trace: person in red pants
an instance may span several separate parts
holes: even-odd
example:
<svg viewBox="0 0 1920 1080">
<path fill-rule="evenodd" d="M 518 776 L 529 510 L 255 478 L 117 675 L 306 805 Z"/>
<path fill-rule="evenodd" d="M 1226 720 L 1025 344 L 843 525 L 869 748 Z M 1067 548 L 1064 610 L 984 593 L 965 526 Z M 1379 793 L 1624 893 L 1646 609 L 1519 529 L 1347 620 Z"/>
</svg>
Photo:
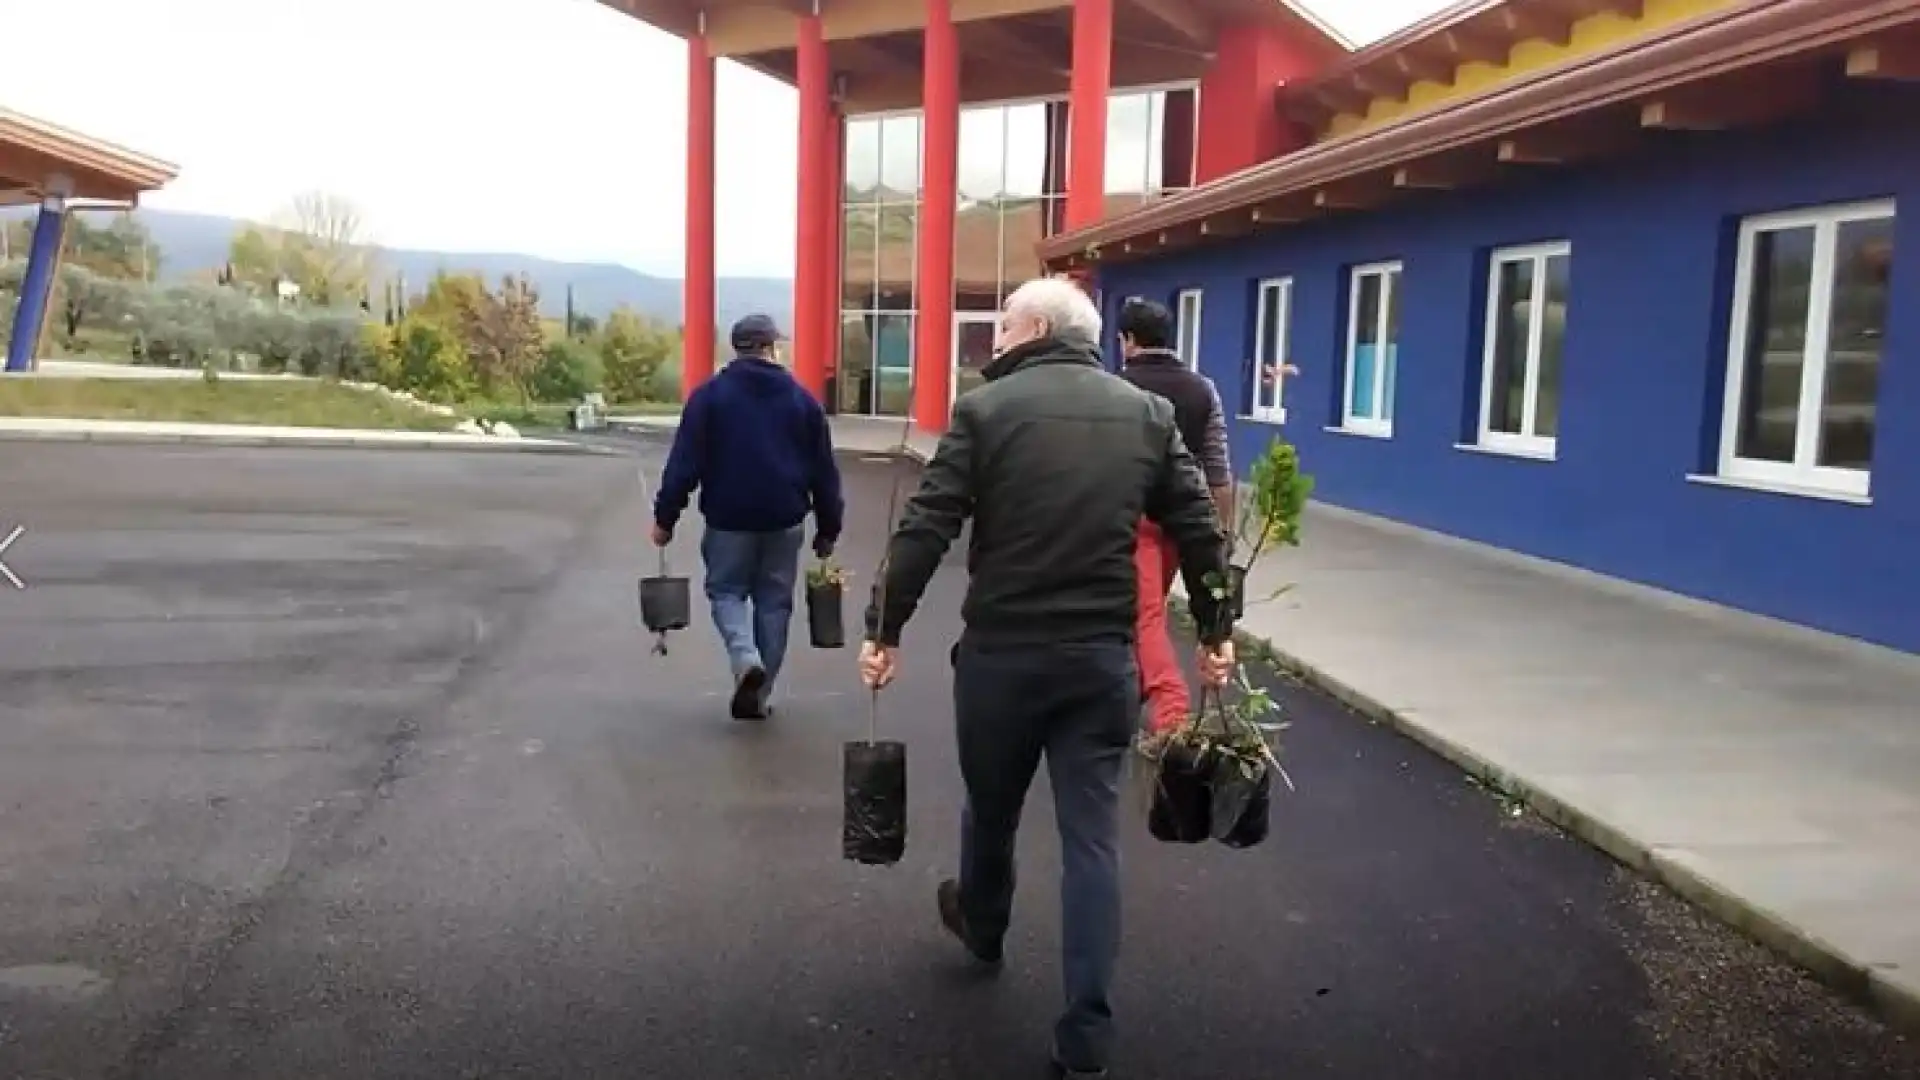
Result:
<svg viewBox="0 0 1920 1080">
<path fill-rule="evenodd" d="M 1222 528 L 1231 533 L 1234 488 L 1223 407 L 1215 383 L 1189 366 L 1173 349 L 1175 321 L 1166 305 L 1134 297 L 1121 306 L 1117 329 L 1125 362 L 1120 376 L 1142 389 L 1167 399 L 1174 405 L 1176 426 L 1206 478 Z M 1136 623 L 1136 644 L 1148 734 L 1163 732 L 1183 722 L 1191 712 L 1191 696 L 1172 641 L 1167 618 L 1167 597 L 1180 563 L 1177 548 L 1158 526 L 1142 518 L 1137 541 L 1138 613 Z"/>
</svg>

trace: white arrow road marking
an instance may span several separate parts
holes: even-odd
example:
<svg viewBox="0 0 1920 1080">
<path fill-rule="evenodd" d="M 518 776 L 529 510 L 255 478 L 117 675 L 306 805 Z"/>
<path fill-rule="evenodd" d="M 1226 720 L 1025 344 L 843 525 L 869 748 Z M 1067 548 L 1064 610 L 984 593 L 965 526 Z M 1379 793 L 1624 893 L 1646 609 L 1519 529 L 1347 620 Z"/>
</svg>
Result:
<svg viewBox="0 0 1920 1080">
<path fill-rule="evenodd" d="M 24 526 L 15 526 L 5 539 L 0 541 L 0 556 L 4 556 L 6 552 L 26 531 Z M 1 558 L 0 561 L 0 576 L 4 576 L 13 586 L 17 590 L 24 590 L 26 587 L 24 583 Z"/>
</svg>

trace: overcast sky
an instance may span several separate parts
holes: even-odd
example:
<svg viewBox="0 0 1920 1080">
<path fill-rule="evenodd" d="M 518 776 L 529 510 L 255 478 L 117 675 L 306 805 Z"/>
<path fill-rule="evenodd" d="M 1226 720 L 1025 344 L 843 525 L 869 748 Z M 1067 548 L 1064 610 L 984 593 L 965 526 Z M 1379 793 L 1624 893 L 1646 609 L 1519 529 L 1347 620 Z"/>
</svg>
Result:
<svg viewBox="0 0 1920 1080">
<path fill-rule="evenodd" d="M 683 43 L 589 0 L 0 0 L 7 47 L 0 63 L 0 104 L 181 164 L 181 177 L 149 204 L 242 217 L 268 217 L 299 191 L 316 188 L 347 196 L 363 208 L 376 241 L 398 247 L 526 252 L 555 258 L 609 260 L 676 277 L 681 269 L 685 58 Z M 719 73 L 719 258 L 721 273 L 787 276 L 792 270 L 795 105 L 792 89 L 724 62 Z M 1322 0 L 1313 7 L 1329 24 L 1364 44 L 1447 5 L 1446 0 Z"/>
</svg>

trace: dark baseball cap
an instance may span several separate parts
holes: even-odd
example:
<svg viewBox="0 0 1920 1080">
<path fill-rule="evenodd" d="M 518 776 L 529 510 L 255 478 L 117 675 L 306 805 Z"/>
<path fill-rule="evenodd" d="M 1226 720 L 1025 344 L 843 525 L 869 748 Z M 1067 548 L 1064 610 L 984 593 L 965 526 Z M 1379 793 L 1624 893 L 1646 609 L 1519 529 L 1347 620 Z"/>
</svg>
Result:
<svg viewBox="0 0 1920 1080">
<path fill-rule="evenodd" d="M 733 326 L 730 333 L 731 345 L 738 350 L 760 349 L 766 348 L 786 339 L 785 335 L 770 316 L 763 314 L 751 314 L 740 319 Z"/>
</svg>

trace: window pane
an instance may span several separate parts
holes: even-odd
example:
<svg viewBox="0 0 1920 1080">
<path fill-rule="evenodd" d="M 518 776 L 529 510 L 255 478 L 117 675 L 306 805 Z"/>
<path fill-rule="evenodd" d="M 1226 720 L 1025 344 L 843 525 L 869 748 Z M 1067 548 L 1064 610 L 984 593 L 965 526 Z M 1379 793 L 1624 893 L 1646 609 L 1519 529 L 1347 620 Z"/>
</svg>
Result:
<svg viewBox="0 0 1920 1080">
<path fill-rule="evenodd" d="M 920 186 L 920 118 L 916 115 L 890 117 L 883 121 L 880 142 L 880 173 L 881 199 L 890 202 L 910 202 L 918 199 Z"/>
<path fill-rule="evenodd" d="M 1882 357 L 1887 317 L 1889 274 L 1893 251 L 1893 218 L 1843 222 L 1837 228 L 1830 330 L 1820 419 L 1818 463 L 1823 466 L 1864 470 L 1870 467 L 1876 424 L 1877 376 Z"/>
<path fill-rule="evenodd" d="M 836 379 L 836 393 L 838 409 L 841 413 L 856 415 L 870 414 L 873 410 L 873 343 L 871 335 L 871 315 L 849 311 L 842 316 L 839 360 Z"/>
<path fill-rule="evenodd" d="M 1488 372 L 1488 427 L 1490 431 L 1509 434 L 1524 434 L 1525 381 L 1536 261 L 1531 258 L 1504 261 L 1498 264 L 1495 279 L 1495 295 L 1490 298 L 1494 313 L 1491 366 Z"/>
<path fill-rule="evenodd" d="M 1113 96 L 1108 100 L 1108 121 L 1106 134 L 1104 187 L 1107 195 L 1107 216 L 1123 213 L 1144 203 L 1147 198 L 1149 129 L 1151 124 L 1149 97 L 1138 93 Z"/>
<path fill-rule="evenodd" d="M 1545 292 L 1533 435 L 1543 437 L 1556 437 L 1566 314 L 1570 287 L 1570 255 L 1552 255 L 1545 260 Z"/>
<path fill-rule="evenodd" d="M 914 316 L 906 313 L 890 313 L 877 316 L 873 322 L 877 405 L 876 414 L 890 416 L 906 416 L 911 404 L 911 376 Z"/>
<path fill-rule="evenodd" d="M 1285 290 L 1277 284 L 1262 288 L 1260 310 L 1261 327 L 1264 331 L 1257 345 L 1257 358 L 1254 384 L 1256 405 L 1265 408 L 1276 408 L 1279 402 L 1281 381 L 1280 365 L 1284 362 L 1284 344 L 1286 332 L 1286 311 L 1283 302 Z"/>
<path fill-rule="evenodd" d="M 844 208 L 841 302 L 841 310 L 863 310 L 871 307 L 874 301 L 876 261 L 876 223 L 879 212 L 877 207 L 856 205 Z"/>
<path fill-rule="evenodd" d="M 954 246 L 955 301 L 957 310 L 995 311 L 1000 294 L 1001 256 L 1001 220 L 997 204 L 989 202 L 971 206 L 957 216 L 955 223 Z"/>
<path fill-rule="evenodd" d="M 916 306 L 913 299 L 917 214 L 917 207 L 910 205 L 891 205 L 878 209 L 879 233 L 874 308 L 884 310 L 910 310 Z"/>
<path fill-rule="evenodd" d="M 1378 335 L 1382 278 L 1379 274 L 1369 273 L 1356 278 L 1354 286 L 1357 291 L 1358 301 L 1353 311 L 1355 343 L 1349 366 L 1350 395 L 1349 410 L 1353 418 L 1374 419 L 1373 399 L 1378 357 Z"/>
<path fill-rule="evenodd" d="M 1148 121 L 1147 125 L 1144 161 L 1143 190 L 1157 193 L 1163 186 L 1164 167 L 1166 96 L 1165 91 L 1153 91 L 1143 96 L 1147 102 Z"/>
<path fill-rule="evenodd" d="M 960 116 L 958 167 L 958 183 L 962 206 L 972 202 L 991 202 L 999 198 L 1004 190 L 1005 176 L 1004 146 L 1005 142 L 1004 109 L 999 106 L 964 110 Z"/>
<path fill-rule="evenodd" d="M 1046 104 L 1036 103 L 1006 107 L 1005 111 L 1006 157 L 1007 162 L 1005 189 L 1010 196 L 1037 197 L 1043 194 L 1046 179 L 1047 133 L 1048 113 Z"/>
<path fill-rule="evenodd" d="M 1397 351 L 1400 326 L 1400 308 L 1398 297 L 1400 275 L 1398 271 L 1390 271 L 1383 275 L 1382 287 L 1386 309 L 1386 335 L 1381 347 L 1382 388 L 1379 414 L 1381 419 L 1391 422 L 1395 414 L 1394 401 L 1397 371 Z"/>
<path fill-rule="evenodd" d="M 850 119 L 846 126 L 845 201 L 849 203 L 873 201 L 880 182 L 880 122 L 872 119 Z"/>
<path fill-rule="evenodd" d="M 1037 247 L 1043 237 L 1046 209 L 1045 200 L 1029 198 L 1003 204 L 1001 210 L 1002 243 L 1000 257 L 1000 292 L 993 307 L 997 308 L 1012 291 L 1027 281 L 1043 275 Z"/>
<path fill-rule="evenodd" d="M 1742 354 L 1743 386 L 1738 421 L 1737 455 L 1743 458 L 1790 463 L 1794 458 L 1810 294 L 1815 228 L 1810 227 L 1762 232 L 1754 237 L 1749 298 L 1749 325 Z"/>
</svg>

